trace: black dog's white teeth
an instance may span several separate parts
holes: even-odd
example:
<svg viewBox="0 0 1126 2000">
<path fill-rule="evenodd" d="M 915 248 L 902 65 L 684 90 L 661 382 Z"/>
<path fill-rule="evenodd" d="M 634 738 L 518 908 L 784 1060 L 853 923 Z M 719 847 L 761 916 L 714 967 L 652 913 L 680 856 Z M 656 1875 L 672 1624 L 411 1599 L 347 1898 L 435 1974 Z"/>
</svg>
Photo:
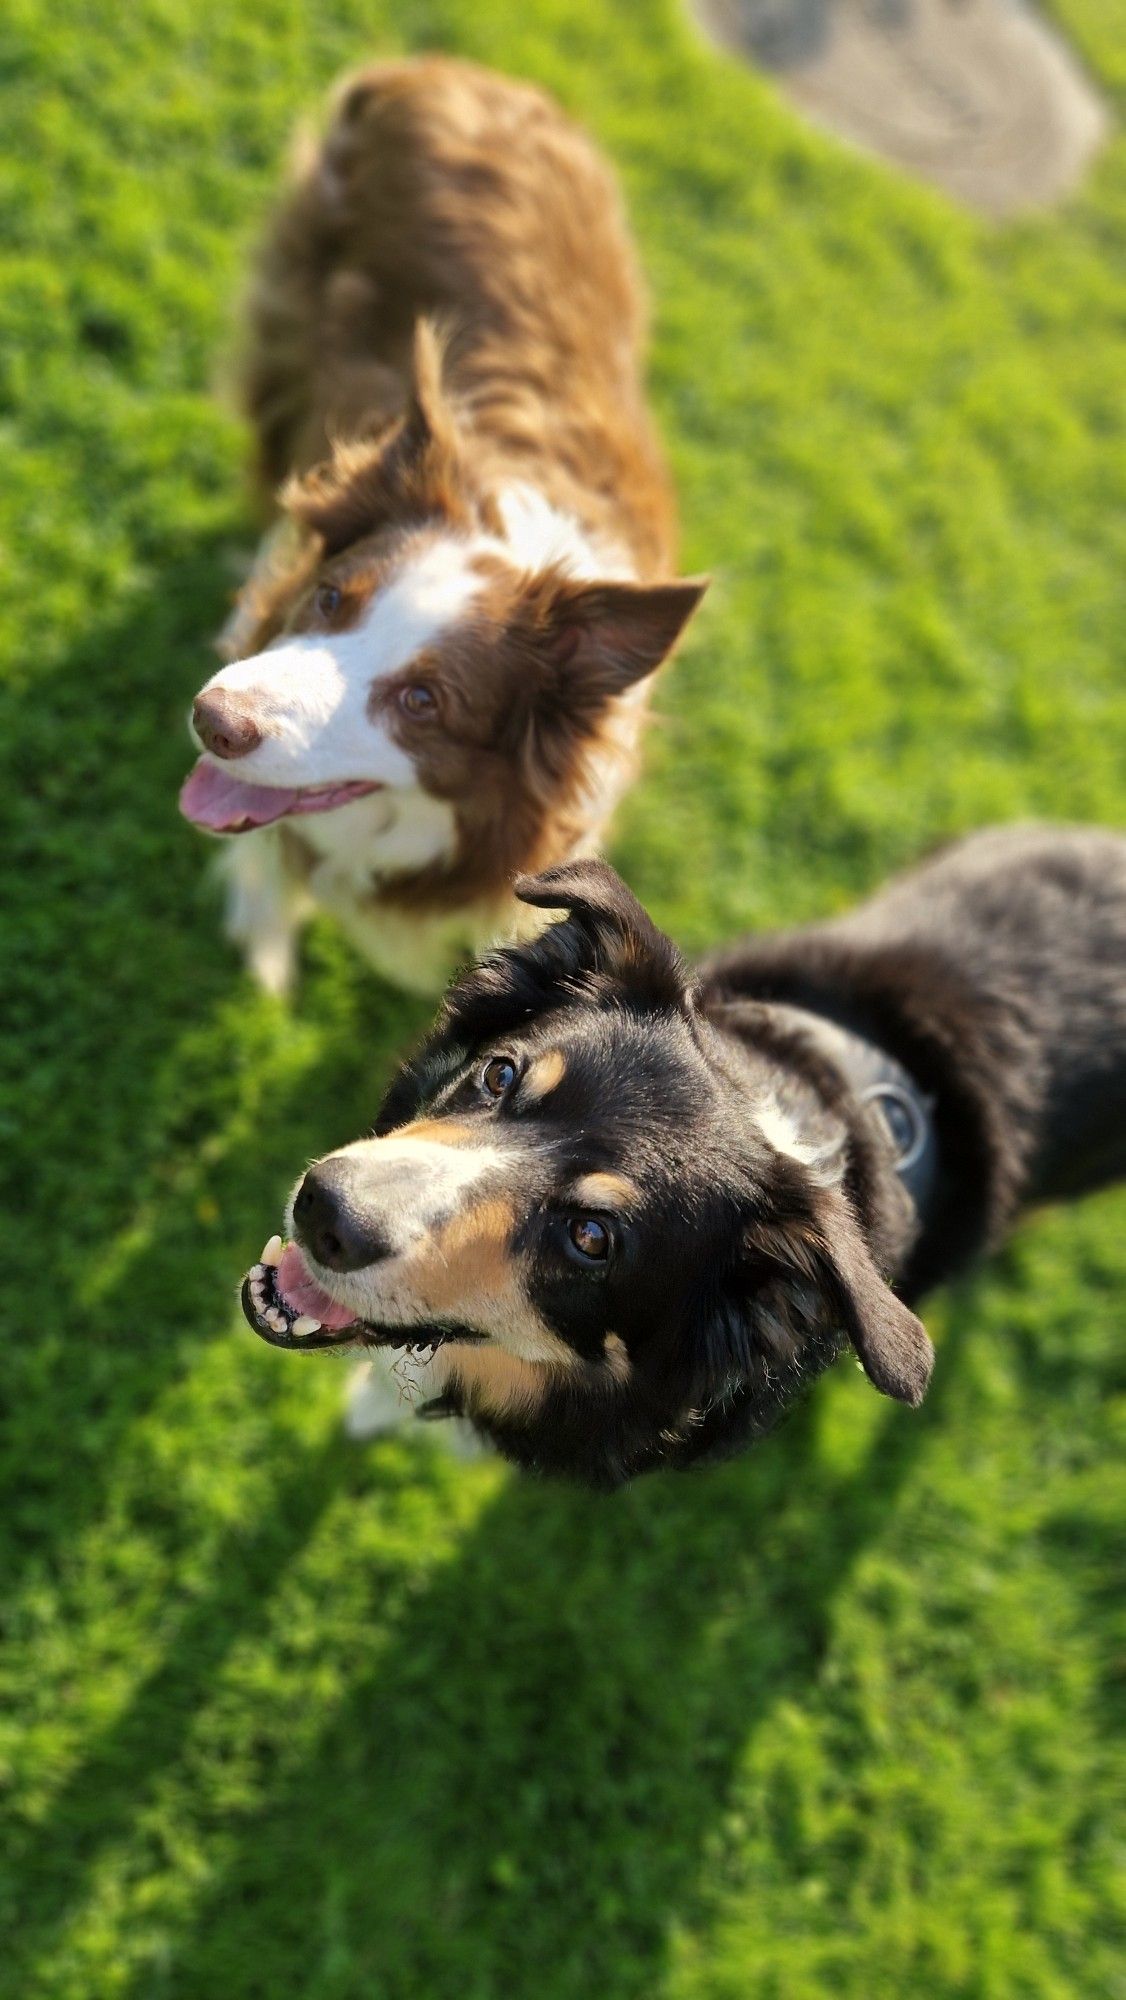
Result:
<svg viewBox="0 0 1126 2000">
<path fill-rule="evenodd" d="M 252 1267 L 246 1280 L 253 1308 L 261 1323 L 275 1333 L 305 1338 L 320 1332 L 322 1323 L 310 1315 L 293 1315 L 277 1290 L 276 1269 L 281 1259 L 283 1246 L 281 1237 L 275 1234 L 265 1245 L 259 1262 Z"/>
<path fill-rule="evenodd" d="M 260 1263 L 254 1266 L 248 1276 L 249 1291 L 256 1312 L 266 1321 L 273 1304 L 272 1288 L 268 1287 L 266 1267 Z"/>
</svg>

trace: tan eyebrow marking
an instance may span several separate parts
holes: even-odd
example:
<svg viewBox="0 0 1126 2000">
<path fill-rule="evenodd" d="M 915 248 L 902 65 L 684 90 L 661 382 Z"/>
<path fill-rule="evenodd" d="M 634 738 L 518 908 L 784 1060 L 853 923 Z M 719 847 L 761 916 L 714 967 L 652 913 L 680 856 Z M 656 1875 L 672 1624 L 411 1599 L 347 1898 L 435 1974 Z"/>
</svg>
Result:
<svg viewBox="0 0 1126 2000">
<path fill-rule="evenodd" d="M 387 1136 L 397 1139 L 424 1140 L 431 1143 L 443 1144 L 453 1147 L 468 1143 L 474 1137 L 471 1128 L 457 1119 L 417 1119 Z"/>
<path fill-rule="evenodd" d="M 537 1102 L 557 1088 L 566 1073 L 566 1061 L 561 1051 L 557 1049 L 547 1052 L 533 1061 L 522 1080 L 521 1097 L 526 1101 Z"/>
<path fill-rule="evenodd" d="M 629 1207 L 636 1204 L 640 1197 L 640 1190 L 627 1177 L 613 1172 L 595 1172 L 582 1177 L 571 1189 L 569 1198 L 578 1205 L 599 1208 Z"/>
</svg>

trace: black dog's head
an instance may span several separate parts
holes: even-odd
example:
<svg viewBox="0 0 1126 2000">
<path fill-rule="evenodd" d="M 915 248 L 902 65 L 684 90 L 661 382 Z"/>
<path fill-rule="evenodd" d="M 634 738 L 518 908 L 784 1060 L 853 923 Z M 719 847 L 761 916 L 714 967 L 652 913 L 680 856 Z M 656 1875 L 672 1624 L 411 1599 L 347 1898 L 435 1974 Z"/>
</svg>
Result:
<svg viewBox="0 0 1126 2000">
<path fill-rule="evenodd" d="M 681 1463 L 759 1433 L 849 1338 L 876 1386 L 913 1404 L 924 1394 L 932 1354 L 924 1330 L 881 1280 L 840 1182 L 842 1130 L 811 1146 L 777 1101 L 768 1060 L 758 1064 L 699 1013 L 680 957 L 609 867 L 589 860 L 519 883 L 524 902 L 569 913 L 532 943 L 495 952 L 454 987 L 431 1037 L 390 1087 L 373 1136 L 326 1157 L 302 1181 L 293 1204 L 294 1243 L 246 1306 L 259 1332 L 285 1345 L 359 1343 L 435 1346 L 440 1387 L 517 1461 L 607 1485 L 656 1464 Z"/>
</svg>

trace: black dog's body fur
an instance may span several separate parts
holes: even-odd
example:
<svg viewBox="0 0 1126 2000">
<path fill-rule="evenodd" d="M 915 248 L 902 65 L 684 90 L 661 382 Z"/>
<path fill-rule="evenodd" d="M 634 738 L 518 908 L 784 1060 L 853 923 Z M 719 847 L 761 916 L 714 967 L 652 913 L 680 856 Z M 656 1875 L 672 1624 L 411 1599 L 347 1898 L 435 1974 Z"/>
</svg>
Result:
<svg viewBox="0 0 1126 2000">
<path fill-rule="evenodd" d="M 999 1239 L 1021 1206 L 1075 1197 L 1126 1173 L 1126 838 L 1099 830 L 1029 827 L 977 834 L 894 881 L 886 891 L 840 919 L 791 933 L 750 939 L 698 966 L 700 1005 L 712 1018 L 738 1033 L 737 1003 L 789 1002 L 857 1030 L 895 1055 L 934 1099 L 941 1168 L 940 1195 L 917 1242 L 891 1265 L 901 1294 L 914 1299 Z"/>
<path fill-rule="evenodd" d="M 453 988 L 430 1041 L 390 1088 L 377 1131 L 397 1132 L 420 1114 L 475 1121 L 517 1150 L 522 1220 L 510 1248 L 538 1317 L 575 1356 L 574 1367 L 545 1370 L 542 1393 L 507 1410 L 480 1406 L 452 1363 L 445 1407 L 462 1407 L 514 1461 L 606 1485 L 658 1465 L 684 1465 L 735 1450 L 770 1428 L 781 1411 L 850 1339 L 875 1386 L 914 1405 L 924 1396 L 934 1356 L 909 1303 L 1002 1237 L 1022 1206 L 1077 1195 L 1126 1172 L 1126 837 L 1093 830 L 1027 827 L 979 834 L 943 852 L 847 916 L 791 933 L 748 940 L 687 972 L 673 947 L 605 864 L 579 862 L 517 885 L 525 901 L 569 913 L 532 943 L 494 953 Z M 938 1164 L 920 1214 L 900 1175 L 888 1126 L 839 1058 L 841 1027 L 893 1056 L 931 1105 Z M 628 1171 L 636 1200 L 626 1210 L 617 1265 L 592 1278 L 568 1270 L 540 1228 L 581 1173 Z M 502 1104 L 482 1103 L 480 1062 L 502 1051 L 520 1074 L 553 1049 L 562 1081 L 545 1101 L 522 1101 L 519 1081 Z M 612 1342 L 629 1364 L 611 1377 L 599 1360 Z M 374 1339 L 394 1345 L 403 1328 L 368 1327 Z"/>
<path fill-rule="evenodd" d="M 749 939 L 698 966 L 700 1008 L 724 1031 L 759 1043 L 779 1003 L 807 1010 L 871 1039 L 901 1062 L 933 1102 L 939 1164 L 938 1186 L 926 1214 L 879 1236 L 877 1260 L 902 1298 L 911 1303 L 1001 1241 L 1023 1207 L 1080 1196 L 1126 1174 L 1126 838 L 1097 830 L 1032 827 L 975 835 L 902 877 L 856 912 L 797 932 Z M 856 1204 L 863 1219 L 894 1211 L 894 1169 L 885 1148 L 871 1147 L 868 1114 L 847 1090 L 835 1103 L 848 1119 Z M 819 1037 L 813 1021 L 782 1058 L 808 1070 Z M 734 1444 L 730 1425 L 709 1426 Z"/>
</svg>

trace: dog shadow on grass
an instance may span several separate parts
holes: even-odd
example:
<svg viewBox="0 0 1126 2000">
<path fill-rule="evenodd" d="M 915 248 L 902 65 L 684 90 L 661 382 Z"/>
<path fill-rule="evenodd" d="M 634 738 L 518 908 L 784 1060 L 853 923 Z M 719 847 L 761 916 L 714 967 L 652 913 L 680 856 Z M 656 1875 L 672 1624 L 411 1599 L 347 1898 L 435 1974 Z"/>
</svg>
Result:
<svg viewBox="0 0 1126 2000">
<path fill-rule="evenodd" d="M 170 1990 L 186 1997 L 223 1991 L 237 1966 L 240 1992 L 411 1996 L 426 1993 L 520 1994 L 650 2000 L 666 1966 L 671 1926 L 699 1909 L 701 1861 L 745 1744 L 780 1705 L 806 1697 L 828 1644 L 834 1600 L 868 1541 L 884 1528 L 928 1428 L 942 1419 L 943 1388 L 924 1417 L 888 1411 L 860 1468 L 845 1479 L 828 1471 L 818 1448 L 815 1401 L 751 1459 L 712 1472 L 658 1478 L 609 1500 L 509 1479 L 419 1596 L 408 1597 L 389 1637 L 351 1662 L 347 1689 L 304 1754 L 224 1848 L 217 1880 L 184 1933 L 166 1941 Z M 945 1343 L 943 1375 L 956 1370 L 957 1339 Z M 148 1970 L 129 1990 L 136 2000 L 151 1992 Z"/>
<path fill-rule="evenodd" d="M 657 1478 L 607 1500 L 509 1478 L 423 1588 L 406 1596 L 388 1634 L 348 1663 L 344 1698 L 331 1703 L 300 1758 L 224 1844 L 216 1879 L 184 1931 L 164 1940 L 169 1989 L 180 1996 L 213 1994 L 234 1976 L 245 1994 L 531 1993 L 650 2000 L 666 1967 L 671 1929 L 702 1906 L 701 1864 L 746 1742 L 781 1705 L 806 1698 L 828 1645 L 835 1599 L 869 1540 L 883 1530 L 930 1426 L 942 1422 L 943 1388 L 920 1419 L 889 1409 L 857 1470 L 834 1475 L 819 1448 L 816 1399 L 750 1460 L 694 1476 Z M 375 1447 L 367 1505 L 386 1504 L 385 1479 L 404 1476 L 401 1450 Z M 957 1373 L 958 1336 L 944 1344 L 945 1380 Z M 128 1989 L 136 2000 L 151 1992 L 151 1967 Z M 377 1623 L 384 1583 L 373 1577 L 370 1608 Z"/>
<path fill-rule="evenodd" d="M 236 1654 L 265 1654 L 262 1703 L 270 1703 L 270 1649 L 291 1646 L 280 1596 L 316 1541 L 340 1535 L 357 1507 L 404 1519 L 466 1476 L 423 1441 L 357 1450 L 337 1434 L 296 1449 L 280 1432 L 266 1448 L 270 1506 L 260 1521 L 234 1525 L 208 1564 L 208 1587 L 185 1605 L 157 1667 L 89 1753 L 21 1863 L 24 1880 L 39 1879 L 35 1922 L 20 1922 L 20 1957 L 55 1968 L 52 1933 L 78 1909 L 104 1855 L 128 1847 L 128 1870 L 167 1869 L 166 1833 L 217 1858 L 203 1899 L 155 1924 L 160 1944 L 126 1989 L 132 1996 L 299 1993 L 333 1995 L 523 1992 L 649 2000 L 665 1970 L 671 1926 L 699 1909 L 701 1861 L 748 1737 L 810 1691 L 829 1641 L 834 1600 L 872 1536 L 882 1532 L 929 1428 L 942 1421 L 943 1383 L 920 1418 L 889 1409 L 858 1469 L 834 1475 L 819 1448 L 816 1398 L 752 1458 L 711 1472 L 655 1478 L 608 1500 L 499 1473 L 497 1490 L 437 1563 L 380 1564 L 357 1545 L 349 1588 L 371 1616 L 371 1642 L 354 1605 L 355 1652 L 342 1660 L 334 1633 L 321 1663 L 328 1680 L 295 1723 L 301 1753 L 292 1759 L 264 1712 L 261 1743 L 226 1742 L 223 1703 L 214 1697 Z M 228 1803 L 216 1811 L 214 1763 L 228 1754 L 255 1765 L 254 1805 L 240 1808 L 236 1770 Z M 944 1342 L 942 1377 L 957 1373 L 958 1336 Z"/>
</svg>

